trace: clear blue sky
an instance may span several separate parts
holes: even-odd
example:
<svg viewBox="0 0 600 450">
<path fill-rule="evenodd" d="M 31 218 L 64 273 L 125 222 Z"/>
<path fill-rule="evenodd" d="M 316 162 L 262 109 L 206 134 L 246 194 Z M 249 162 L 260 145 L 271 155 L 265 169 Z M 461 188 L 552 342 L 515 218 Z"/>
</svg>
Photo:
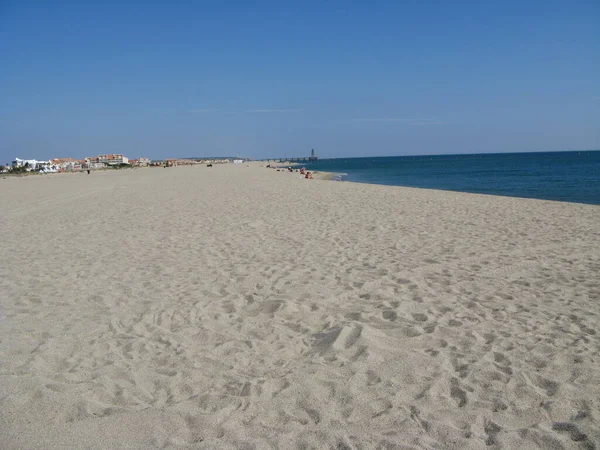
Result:
<svg viewBox="0 0 600 450">
<path fill-rule="evenodd" d="M 0 163 L 19 158 L 82 157 L 107 152 L 155 158 L 198 155 L 295 156 L 307 154 L 313 146 L 321 156 L 351 156 L 586 149 L 600 149 L 600 2 L 596 0 L 534 1 L 285 1 L 107 1 L 103 2 L 0 0 Z"/>
</svg>

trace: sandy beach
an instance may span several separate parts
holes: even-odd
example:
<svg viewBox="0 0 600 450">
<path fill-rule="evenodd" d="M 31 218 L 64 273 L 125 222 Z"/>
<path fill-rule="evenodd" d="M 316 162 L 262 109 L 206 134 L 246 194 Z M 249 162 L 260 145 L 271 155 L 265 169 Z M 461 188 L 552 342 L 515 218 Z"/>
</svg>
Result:
<svg viewBox="0 0 600 450">
<path fill-rule="evenodd" d="M 294 173 L 231 164 L 207 168 L 203 166 L 112 171 L 0 179 L 0 448 L 5 449 L 488 449 L 600 449 L 600 206 L 305 179 Z"/>
</svg>

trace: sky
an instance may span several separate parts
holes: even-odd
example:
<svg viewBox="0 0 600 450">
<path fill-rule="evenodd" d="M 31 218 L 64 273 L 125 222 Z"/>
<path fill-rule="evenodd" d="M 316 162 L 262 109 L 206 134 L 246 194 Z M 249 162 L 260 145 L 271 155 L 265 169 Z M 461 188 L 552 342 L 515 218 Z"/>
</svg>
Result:
<svg viewBox="0 0 600 450">
<path fill-rule="evenodd" d="M 320 157 L 337 157 L 600 149 L 600 3 L 596 0 L 534 1 L 350 1 L 231 1 L 68 1 L 0 0 L 0 164 L 19 158 L 82 157 L 106 153 L 123 153 L 131 158 L 143 156 L 154 159 L 191 156 L 245 156 L 258 158 L 308 155 L 313 147 Z"/>
</svg>

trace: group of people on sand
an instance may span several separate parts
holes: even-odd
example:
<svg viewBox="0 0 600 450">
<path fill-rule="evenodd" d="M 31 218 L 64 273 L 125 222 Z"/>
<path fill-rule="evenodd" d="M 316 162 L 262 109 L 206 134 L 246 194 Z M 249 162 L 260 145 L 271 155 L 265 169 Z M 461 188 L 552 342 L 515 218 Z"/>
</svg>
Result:
<svg viewBox="0 0 600 450">
<path fill-rule="evenodd" d="M 265 167 L 275 169 L 278 171 L 286 171 L 286 170 L 290 172 L 298 172 L 306 179 L 313 179 L 313 174 L 309 171 L 305 170 L 307 168 L 295 169 L 290 166 L 286 169 L 278 168 L 278 167 L 274 165 L 269 164 Z"/>
<path fill-rule="evenodd" d="M 302 176 L 303 174 L 305 178 L 308 179 L 313 179 L 313 177 L 312 173 L 308 171 L 304 168 L 301 168 L 299 171 Z"/>
</svg>

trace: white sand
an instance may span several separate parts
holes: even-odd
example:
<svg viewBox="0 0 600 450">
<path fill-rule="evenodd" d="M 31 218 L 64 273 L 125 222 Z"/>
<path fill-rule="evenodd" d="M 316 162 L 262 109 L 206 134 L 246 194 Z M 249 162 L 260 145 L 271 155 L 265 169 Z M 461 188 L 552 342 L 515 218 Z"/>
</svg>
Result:
<svg viewBox="0 0 600 450">
<path fill-rule="evenodd" d="M 311 180 L 259 167 L 231 166 L 163 168 L 0 179 L 0 449 L 272 448 L 583 449 L 600 448 L 600 207 L 532 200 Z"/>
</svg>

